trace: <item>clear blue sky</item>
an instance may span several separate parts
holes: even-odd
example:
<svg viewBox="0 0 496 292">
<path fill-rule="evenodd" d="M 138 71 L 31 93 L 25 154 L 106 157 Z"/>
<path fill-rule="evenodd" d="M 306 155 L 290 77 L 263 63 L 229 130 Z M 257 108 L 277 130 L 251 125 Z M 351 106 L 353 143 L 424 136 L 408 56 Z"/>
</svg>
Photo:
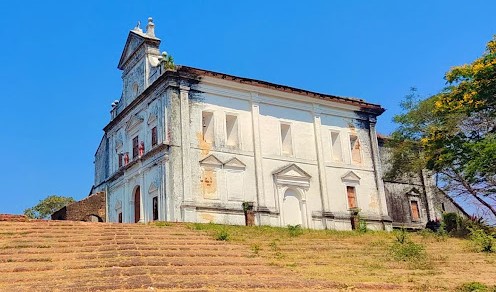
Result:
<svg viewBox="0 0 496 292">
<path fill-rule="evenodd" d="M 443 75 L 452 66 L 469 62 L 482 54 L 487 41 L 496 33 L 496 1 L 419 1 L 231 1 L 60 1 L 3 1 L 0 5 L 0 30 L 2 38 L 0 49 L 0 111 L 2 167 L 0 171 L 0 213 L 20 213 L 52 193 L 81 199 L 87 195 L 93 182 L 93 156 L 103 133 L 102 129 L 108 121 L 111 102 L 120 97 L 121 83 L 120 72 L 116 67 L 129 31 L 141 20 L 143 28 L 149 15 L 154 18 L 157 36 L 163 40 L 161 48 L 174 56 L 176 63 L 338 95 L 357 97 L 383 105 L 388 111 L 379 119 L 378 130 L 386 134 L 395 129 L 390 118 L 399 112 L 398 103 L 413 85 L 424 95 L 434 94 L 444 87 Z"/>
</svg>

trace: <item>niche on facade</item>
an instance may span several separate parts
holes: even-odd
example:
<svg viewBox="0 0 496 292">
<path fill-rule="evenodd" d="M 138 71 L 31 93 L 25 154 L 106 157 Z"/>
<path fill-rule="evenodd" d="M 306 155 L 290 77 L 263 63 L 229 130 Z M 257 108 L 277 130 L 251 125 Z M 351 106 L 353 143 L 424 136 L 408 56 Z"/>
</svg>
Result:
<svg viewBox="0 0 496 292">
<path fill-rule="evenodd" d="M 244 176 L 246 165 L 237 158 L 232 158 L 223 164 L 223 168 L 225 173 L 227 189 L 228 200 L 237 201 L 243 201 L 244 197 Z"/>
<path fill-rule="evenodd" d="M 306 193 L 309 189 L 311 176 L 306 172 L 295 164 L 291 164 L 281 168 L 273 173 L 274 181 L 276 188 L 277 200 L 279 203 L 281 214 L 280 220 L 281 226 L 292 225 L 301 225 L 306 228 L 309 227 L 308 220 L 306 202 Z"/>
<path fill-rule="evenodd" d="M 131 117 L 127 120 L 125 129 L 126 129 L 127 132 L 131 132 L 132 131 L 144 121 L 144 118 L 139 115 L 135 114 L 136 115 L 131 115 Z"/>
<path fill-rule="evenodd" d="M 201 171 L 200 186 L 202 194 L 204 199 L 219 200 L 218 182 L 218 174 L 219 174 L 223 164 L 218 158 L 213 155 L 209 155 L 209 156 L 200 161 Z"/>
</svg>

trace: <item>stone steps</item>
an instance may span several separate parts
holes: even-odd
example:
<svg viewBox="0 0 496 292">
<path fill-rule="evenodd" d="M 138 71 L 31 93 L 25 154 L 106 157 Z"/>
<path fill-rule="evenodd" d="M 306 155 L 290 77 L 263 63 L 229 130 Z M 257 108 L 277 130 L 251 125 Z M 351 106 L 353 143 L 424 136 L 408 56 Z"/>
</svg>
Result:
<svg viewBox="0 0 496 292">
<path fill-rule="evenodd" d="M 284 291 L 299 290 L 335 289 L 337 284 L 324 281 L 313 281 L 300 279 L 297 274 L 283 268 L 270 265 L 260 257 L 254 257 L 252 251 L 246 246 L 217 241 L 202 231 L 190 230 L 186 224 L 173 224 L 161 227 L 151 225 L 133 224 L 117 224 L 57 221 L 39 221 L 23 222 L 1 221 L 0 226 L 0 291 L 72 291 L 124 290 L 169 289 L 188 291 L 199 290 L 220 290 L 231 291 L 235 289 L 279 290 Z"/>
</svg>

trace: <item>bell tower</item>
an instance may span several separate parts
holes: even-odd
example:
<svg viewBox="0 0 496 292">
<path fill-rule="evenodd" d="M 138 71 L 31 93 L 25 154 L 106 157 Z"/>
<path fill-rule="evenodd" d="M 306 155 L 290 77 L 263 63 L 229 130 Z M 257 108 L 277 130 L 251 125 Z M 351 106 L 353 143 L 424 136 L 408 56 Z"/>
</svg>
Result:
<svg viewBox="0 0 496 292">
<path fill-rule="evenodd" d="M 117 67 L 122 71 L 122 76 L 123 84 L 121 101 L 119 103 L 120 106 L 126 106 L 130 103 L 138 96 L 158 77 L 160 64 L 159 59 L 160 55 L 159 46 L 162 41 L 155 36 L 155 24 L 150 16 L 144 33 L 140 26 L 140 22 L 130 31 L 119 62 Z"/>
</svg>

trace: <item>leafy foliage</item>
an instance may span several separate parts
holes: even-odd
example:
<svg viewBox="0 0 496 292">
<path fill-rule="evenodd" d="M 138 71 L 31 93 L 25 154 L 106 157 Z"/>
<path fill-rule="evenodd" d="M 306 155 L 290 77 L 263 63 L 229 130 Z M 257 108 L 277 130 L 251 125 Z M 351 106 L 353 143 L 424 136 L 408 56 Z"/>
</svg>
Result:
<svg viewBox="0 0 496 292">
<path fill-rule="evenodd" d="M 494 238 L 495 234 L 489 234 L 483 230 L 481 229 L 471 229 L 471 233 L 470 238 L 477 252 L 484 252 L 488 253 L 495 252 L 496 250 L 496 239 Z"/>
<path fill-rule="evenodd" d="M 228 241 L 230 236 L 227 230 L 226 229 L 222 229 L 218 231 L 215 236 L 215 239 L 221 241 Z"/>
<path fill-rule="evenodd" d="M 390 178 L 400 177 L 412 172 L 418 172 L 426 168 L 439 174 L 443 191 L 452 196 L 465 196 L 473 199 L 496 217 L 496 209 L 494 205 L 496 198 L 496 36 L 488 43 L 486 52 L 472 63 L 452 68 L 445 76 L 447 87 L 440 93 L 423 100 L 420 99 L 414 88 L 401 104 L 405 113 L 395 116 L 394 121 L 400 125 L 392 135 L 391 169 L 386 176 Z"/>
<path fill-rule="evenodd" d="M 394 231 L 395 239 L 396 239 L 390 248 L 390 252 L 393 258 L 398 261 L 408 262 L 412 268 L 418 268 L 422 269 L 430 267 L 424 245 L 413 242 L 408 236 L 406 229 L 402 228 L 398 231 Z"/>
<path fill-rule="evenodd" d="M 300 235 L 303 234 L 303 229 L 302 231 L 301 225 L 297 224 L 299 225 L 288 225 L 288 230 L 290 237 L 295 237 Z"/>
<path fill-rule="evenodd" d="M 165 70 L 175 70 L 175 66 L 173 57 L 165 52 L 163 52 L 161 57 L 160 58 L 160 62 Z"/>
<path fill-rule="evenodd" d="M 31 208 L 24 210 L 24 214 L 29 218 L 36 219 L 49 219 L 50 215 L 61 208 L 75 201 L 72 197 L 67 197 L 52 195 L 42 200 L 35 206 Z"/>
</svg>

